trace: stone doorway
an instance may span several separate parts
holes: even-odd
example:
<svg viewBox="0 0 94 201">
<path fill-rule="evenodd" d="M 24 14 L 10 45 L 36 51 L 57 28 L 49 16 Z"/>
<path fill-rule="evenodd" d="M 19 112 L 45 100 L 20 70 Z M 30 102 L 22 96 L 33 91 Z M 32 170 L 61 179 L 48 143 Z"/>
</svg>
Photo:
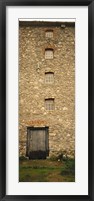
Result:
<svg viewBox="0 0 94 201">
<path fill-rule="evenodd" d="M 28 127 L 27 130 L 27 154 L 26 154 L 29 158 L 30 159 L 46 159 L 46 158 L 49 154 L 48 135 L 48 127 Z"/>
</svg>

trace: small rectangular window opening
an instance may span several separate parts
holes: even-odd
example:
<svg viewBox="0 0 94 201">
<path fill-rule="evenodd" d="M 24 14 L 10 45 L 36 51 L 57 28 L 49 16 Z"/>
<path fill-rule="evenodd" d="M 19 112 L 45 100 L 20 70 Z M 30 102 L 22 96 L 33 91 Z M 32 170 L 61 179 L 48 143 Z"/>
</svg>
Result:
<svg viewBox="0 0 94 201">
<path fill-rule="evenodd" d="M 52 72 L 48 72 L 46 73 L 45 74 L 45 83 L 53 83 L 54 81 L 54 73 Z"/>
<path fill-rule="evenodd" d="M 49 38 L 53 38 L 53 30 L 47 30 L 45 34 L 46 37 Z"/>
<path fill-rule="evenodd" d="M 49 110 L 54 110 L 54 99 L 45 99 L 45 109 L 51 111 Z"/>
<path fill-rule="evenodd" d="M 53 59 L 53 49 L 46 49 L 45 52 L 45 59 Z"/>
</svg>

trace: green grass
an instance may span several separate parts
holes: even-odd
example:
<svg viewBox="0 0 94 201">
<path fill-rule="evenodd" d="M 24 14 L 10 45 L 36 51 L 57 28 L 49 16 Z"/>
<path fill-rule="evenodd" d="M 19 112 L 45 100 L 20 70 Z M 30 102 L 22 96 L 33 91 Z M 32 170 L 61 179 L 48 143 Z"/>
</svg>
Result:
<svg viewBox="0 0 94 201">
<path fill-rule="evenodd" d="M 19 165 L 19 181 L 22 182 L 75 182 L 75 160 L 73 159 L 68 159 L 65 161 L 61 161 L 43 160 L 27 160 L 23 159 L 25 160 L 20 160 Z"/>
</svg>

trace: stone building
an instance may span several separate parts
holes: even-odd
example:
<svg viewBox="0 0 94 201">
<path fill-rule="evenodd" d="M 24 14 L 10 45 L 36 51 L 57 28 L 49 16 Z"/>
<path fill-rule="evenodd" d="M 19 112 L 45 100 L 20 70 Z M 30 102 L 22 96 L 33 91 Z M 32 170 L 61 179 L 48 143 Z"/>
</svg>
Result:
<svg viewBox="0 0 94 201">
<path fill-rule="evenodd" d="M 57 157 L 63 154 L 73 158 L 75 151 L 75 22 L 65 22 L 27 21 L 20 21 L 19 24 L 19 150 L 20 156 L 27 156 L 31 159 L 40 158 Z"/>
</svg>

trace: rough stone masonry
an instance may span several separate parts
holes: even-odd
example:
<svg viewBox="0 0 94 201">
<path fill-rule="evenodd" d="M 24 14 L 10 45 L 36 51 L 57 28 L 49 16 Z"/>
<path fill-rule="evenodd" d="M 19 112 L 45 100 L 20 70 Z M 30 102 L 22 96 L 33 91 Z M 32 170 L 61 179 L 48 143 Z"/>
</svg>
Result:
<svg viewBox="0 0 94 201">
<path fill-rule="evenodd" d="M 61 154 L 65 154 L 70 157 L 74 157 L 75 151 L 75 22 L 54 22 L 24 21 L 20 21 L 19 24 L 19 156 L 29 156 L 30 150 L 32 154 L 32 149 L 36 150 L 41 149 L 41 145 L 43 147 L 45 152 L 45 145 L 42 139 L 43 134 L 38 135 L 38 129 L 41 128 L 48 128 L 48 133 L 44 140 L 45 142 L 47 139 L 47 145 L 48 153 L 47 157 L 57 157 Z M 28 137 L 30 132 L 29 128 L 34 130 L 35 127 L 37 131 L 36 137 L 32 134 Z"/>
</svg>

